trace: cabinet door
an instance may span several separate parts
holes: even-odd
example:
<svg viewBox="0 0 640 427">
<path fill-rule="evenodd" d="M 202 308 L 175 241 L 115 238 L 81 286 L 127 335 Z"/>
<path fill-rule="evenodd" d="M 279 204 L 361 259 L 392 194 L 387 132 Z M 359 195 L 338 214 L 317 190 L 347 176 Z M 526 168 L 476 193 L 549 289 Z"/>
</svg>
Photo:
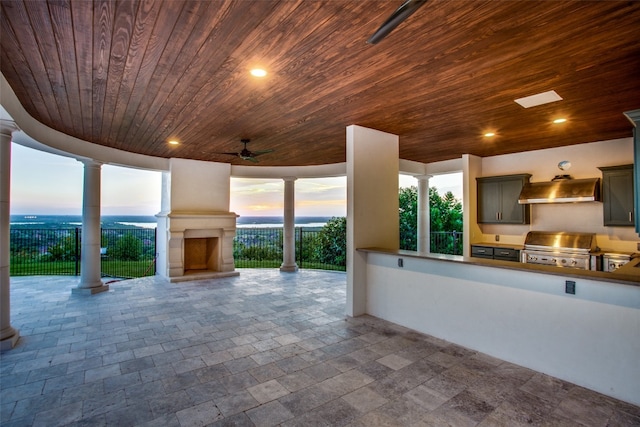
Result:
<svg viewBox="0 0 640 427">
<path fill-rule="evenodd" d="M 633 168 L 632 166 L 618 168 L 602 168 L 603 172 L 603 204 L 604 226 L 634 226 L 634 191 Z"/>
<path fill-rule="evenodd" d="M 499 223 L 499 213 L 501 209 L 501 199 L 500 182 L 489 181 L 483 180 L 478 182 L 478 223 Z"/>
<path fill-rule="evenodd" d="M 477 209 L 478 223 L 511 224 L 528 224 L 530 221 L 530 207 L 527 205 L 520 205 L 518 202 L 519 195 L 524 185 L 530 178 L 529 174 L 477 178 L 478 198 Z"/>
<path fill-rule="evenodd" d="M 518 179 L 508 181 L 504 181 L 501 186 L 501 192 L 502 196 L 501 201 L 501 214 L 500 218 L 502 223 L 521 224 L 528 223 L 528 218 L 525 219 L 525 215 L 529 208 L 528 206 L 519 204 L 518 202 L 519 196 L 523 186 L 523 180 Z"/>
</svg>

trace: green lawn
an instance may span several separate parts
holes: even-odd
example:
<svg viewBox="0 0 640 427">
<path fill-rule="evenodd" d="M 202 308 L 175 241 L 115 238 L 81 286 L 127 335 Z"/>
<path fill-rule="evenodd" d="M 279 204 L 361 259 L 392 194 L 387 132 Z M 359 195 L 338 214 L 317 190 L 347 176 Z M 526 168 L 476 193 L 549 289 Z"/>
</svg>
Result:
<svg viewBox="0 0 640 427">
<path fill-rule="evenodd" d="M 75 261 L 39 261 L 37 262 L 10 262 L 10 276 L 16 276 L 45 275 L 77 275 Z M 147 276 L 155 274 L 155 266 L 152 265 L 153 260 L 130 261 L 112 260 L 102 260 L 101 265 L 102 276 L 131 278 Z"/>
</svg>

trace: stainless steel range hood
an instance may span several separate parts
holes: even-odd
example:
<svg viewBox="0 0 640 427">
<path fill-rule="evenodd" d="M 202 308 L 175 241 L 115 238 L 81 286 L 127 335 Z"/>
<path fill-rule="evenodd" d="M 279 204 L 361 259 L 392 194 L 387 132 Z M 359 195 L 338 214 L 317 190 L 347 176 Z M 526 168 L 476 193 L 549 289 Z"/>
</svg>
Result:
<svg viewBox="0 0 640 427">
<path fill-rule="evenodd" d="M 518 204 L 564 203 L 586 202 L 600 201 L 600 178 L 577 179 L 573 179 L 567 176 L 559 176 L 548 182 L 541 182 L 527 183 L 523 188 L 519 197 Z"/>
</svg>

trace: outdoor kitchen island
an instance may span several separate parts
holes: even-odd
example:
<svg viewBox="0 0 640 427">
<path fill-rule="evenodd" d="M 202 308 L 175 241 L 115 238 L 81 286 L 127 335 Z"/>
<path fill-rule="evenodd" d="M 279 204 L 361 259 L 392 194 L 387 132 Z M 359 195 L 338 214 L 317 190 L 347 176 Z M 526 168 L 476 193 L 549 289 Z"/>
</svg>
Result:
<svg viewBox="0 0 640 427">
<path fill-rule="evenodd" d="M 362 248 L 356 251 L 366 255 L 366 313 L 565 380 L 634 404 L 640 405 L 640 302 L 640 259 L 636 259 L 615 273 L 571 269 L 450 255 L 426 254 L 409 251 L 374 248 Z"/>
</svg>

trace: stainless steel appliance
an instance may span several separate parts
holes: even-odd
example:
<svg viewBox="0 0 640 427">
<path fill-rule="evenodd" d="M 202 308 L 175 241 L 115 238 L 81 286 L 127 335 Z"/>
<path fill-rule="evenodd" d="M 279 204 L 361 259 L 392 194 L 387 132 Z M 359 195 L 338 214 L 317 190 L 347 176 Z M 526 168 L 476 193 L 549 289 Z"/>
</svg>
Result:
<svg viewBox="0 0 640 427">
<path fill-rule="evenodd" d="M 611 253 L 605 253 L 602 257 L 602 263 L 603 261 L 602 270 L 608 272 L 612 272 L 616 270 L 625 264 L 629 262 L 631 258 L 631 254 Z"/>
<path fill-rule="evenodd" d="M 587 270 L 594 269 L 591 253 L 597 250 L 595 234 L 586 233 L 550 232 L 532 231 L 527 234 L 524 245 L 524 249 L 521 253 L 521 261 L 525 263 L 547 265 Z"/>
</svg>

